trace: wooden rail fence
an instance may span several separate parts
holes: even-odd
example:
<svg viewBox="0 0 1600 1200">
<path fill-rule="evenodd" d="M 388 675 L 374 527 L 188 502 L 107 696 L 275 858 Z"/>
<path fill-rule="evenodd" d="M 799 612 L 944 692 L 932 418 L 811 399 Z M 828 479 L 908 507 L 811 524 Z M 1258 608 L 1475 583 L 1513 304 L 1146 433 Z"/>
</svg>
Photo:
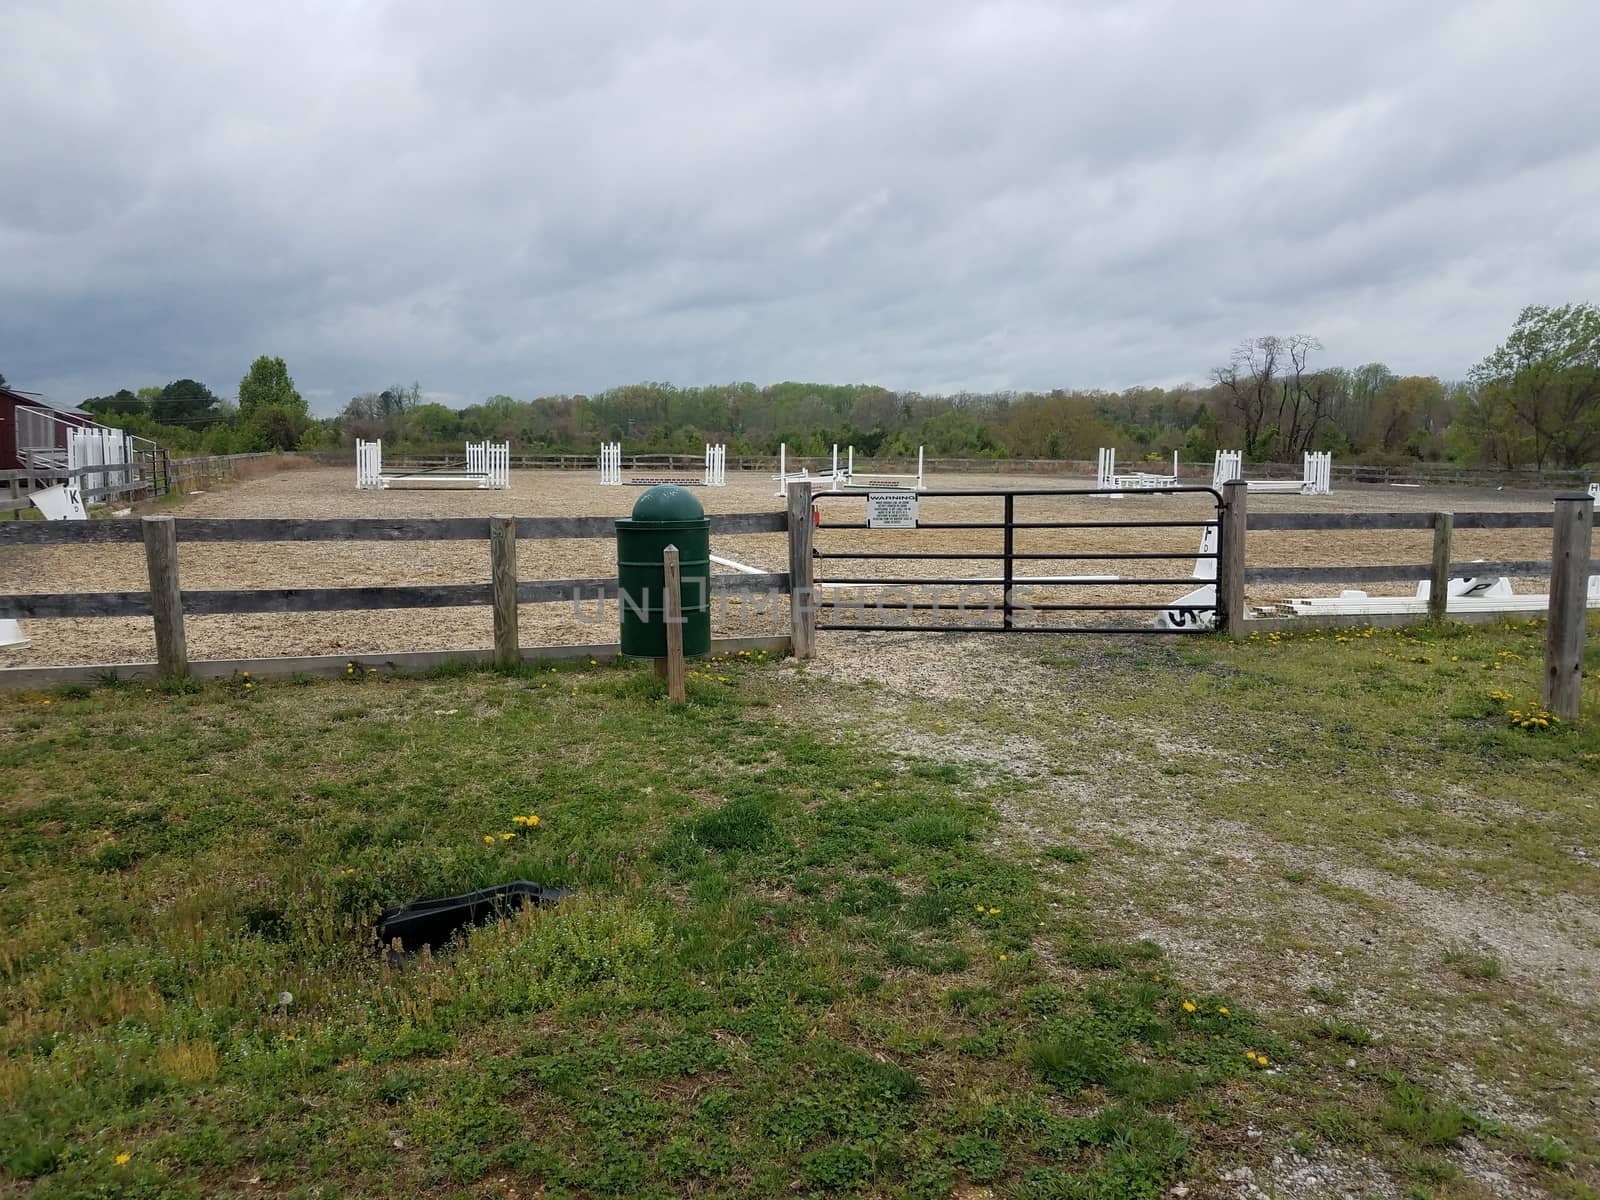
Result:
<svg viewBox="0 0 1600 1200">
<path fill-rule="evenodd" d="M 0 546 L 144 543 L 150 587 L 137 591 L 0 595 L 0 618 L 154 617 L 157 642 L 155 673 L 218 675 L 241 669 L 264 672 L 342 669 L 347 656 L 188 662 L 183 623 L 187 615 L 320 612 L 492 605 L 494 615 L 494 649 L 379 655 L 382 661 L 409 667 L 454 660 L 507 662 L 585 653 L 615 653 L 615 647 L 520 647 L 516 625 L 517 605 L 618 597 L 616 576 L 524 581 L 516 577 L 516 541 L 614 538 L 616 521 L 610 517 L 260 519 L 161 518 L 0 524 Z M 1545 703 L 1558 715 L 1575 718 L 1579 703 L 1588 582 L 1592 571 L 1593 497 L 1583 493 L 1559 496 L 1551 512 L 1248 513 L 1248 487 L 1238 480 L 1225 485 L 1217 579 L 1219 618 L 1224 635 L 1239 637 L 1255 631 L 1334 624 L 1396 624 L 1442 618 L 1451 571 L 1465 567 L 1475 576 L 1540 576 L 1550 580 Z M 233 542 L 410 541 L 487 540 L 490 554 L 490 582 L 469 584 L 197 590 L 180 587 L 180 546 L 185 543 Z M 789 533 L 788 571 L 711 577 L 715 594 L 790 595 L 791 635 L 734 644 L 791 649 L 800 658 L 815 653 L 817 613 L 813 588 L 811 487 L 792 487 L 786 512 L 711 515 L 713 534 Z M 1432 530 L 1434 548 L 1429 563 L 1331 566 L 1248 565 L 1247 538 L 1266 532 Z M 1248 585 L 1413 582 L 1430 581 L 1428 612 L 1387 617 L 1296 616 L 1250 619 L 1244 601 Z M 1451 556 L 1455 530 L 1552 529 L 1551 559 L 1458 563 Z M 151 674 L 152 664 L 0 670 L 0 686 L 31 686 L 106 673 Z"/>
<path fill-rule="evenodd" d="M 144 543 L 149 580 L 147 591 L 32 593 L 0 596 L 0 617 L 27 619 L 154 617 L 158 663 L 101 666 L 0 669 L 0 686 L 31 686 L 108 674 L 174 677 L 197 673 L 212 677 L 244 669 L 268 675 L 278 664 L 299 672 L 343 670 L 349 656 L 211 661 L 194 673 L 185 648 L 184 617 L 198 615 L 412 609 L 488 605 L 494 609 L 494 662 L 566 657 L 578 652 L 569 647 L 520 647 L 515 617 L 519 604 L 617 599 L 619 592 L 616 576 L 527 581 L 516 578 L 516 540 L 594 539 L 615 537 L 614 517 L 527 517 L 309 520 L 289 519 L 217 519 L 153 516 L 136 519 L 18 523 L 0 526 L 0 546 Z M 488 540 L 491 581 L 471 584 L 194 590 L 180 587 L 180 543 L 235 542 L 404 541 Z M 711 593 L 764 595 L 789 591 L 787 572 L 712 576 Z M 784 513 L 711 515 L 711 532 L 725 535 L 783 532 L 788 524 Z M 480 651 L 376 655 L 383 662 L 406 667 L 484 658 Z M 788 648 L 788 637 L 723 640 L 735 648 Z M 581 652 L 615 654 L 615 645 L 581 648 Z"/>
</svg>

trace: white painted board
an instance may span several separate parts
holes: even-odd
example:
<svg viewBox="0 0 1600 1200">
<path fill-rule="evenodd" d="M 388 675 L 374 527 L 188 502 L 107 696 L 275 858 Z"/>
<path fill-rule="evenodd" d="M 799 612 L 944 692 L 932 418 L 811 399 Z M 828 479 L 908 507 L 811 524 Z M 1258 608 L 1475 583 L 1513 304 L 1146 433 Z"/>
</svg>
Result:
<svg viewBox="0 0 1600 1200">
<path fill-rule="evenodd" d="M 914 491 L 888 491 L 884 492 L 869 492 L 867 498 L 867 520 L 869 528 L 882 529 L 913 529 L 917 527 L 918 499 Z"/>
</svg>

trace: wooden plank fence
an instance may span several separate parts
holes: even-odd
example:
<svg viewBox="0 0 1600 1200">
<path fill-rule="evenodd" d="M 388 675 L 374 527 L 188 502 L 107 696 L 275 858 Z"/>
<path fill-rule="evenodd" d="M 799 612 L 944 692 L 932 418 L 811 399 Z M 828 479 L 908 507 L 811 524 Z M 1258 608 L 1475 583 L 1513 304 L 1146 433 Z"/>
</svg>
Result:
<svg viewBox="0 0 1600 1200">
<path fill-rule="evenodd" d="M 158 676 L 190 675 L 183 624 L 185 616 L 413 609 L 490 605 L 494 612 L 494 659 L 502 663 L 554 654 L 556 647 L 521 648 L 517 642 L 516 615 L 520 604 L 615 600 L 620 595 L 616 576 L 518 581 L 515 560 L 516 541 L 614 538 L 617 520 L 611 517 L 529 517 L 299 520 L 148 517 L 136 519 L 25 522 L 0 526 L 0 546 L 144 543 L 150 586 L 140 591 L 35 593 L 0 596 L 0 618 L 39 619 L 155 617 Z M 194 590 L 179 587 L 179 554 L 182 543 L 461 540 L 489 540 L 492 578 L 486 583 L 424 585 Z M 777 572 L 712 576 L 710 589 L 713 595 L 767 595 L 789 591 L 789 574 Z M 710 532 L 727 535 L 785 532 L 789 520 L 783 512 L 711 515 Z M 0 669 L 0 686 L 35 686 L 52 668 Z M 337 663 L 340 671 L 347 660 L 335 657 L 322 664 Z M 67 679 L 81 668 L 62 668 Z M 268 660 L 251 660 L 253 672 Z"/>
<path fill-rule="evenodd" d="M 149 490 L 151 479 L 147 464 L 138 461 L 125 464 L 101 464 L 69 469 L 65 468 L 36 471 L 23 469 L 8 469 L 0 472 L 0 484 L 4 485 L 6 496 L 0 500 L 0 513 L 11 513 L 16 519 L 33 506 L 28 494 L 30 490 L 38 490 L 29 486 L 36 475 L 48 474 L 52 479 L 68 482 L 92 475 L 116 477 L 116 483 L 108 482 L 105 486 L 80 489 L 84 502 L 89 503 L 109 497 L 126 495 L 131 492 Z"/>
<path fill-rule="evenodd" d="M 514 618 L 519 604 L 618 598 L 615 576 L 549 580 L 516 579 L 515 541 L 614 538 L 616 521 L 610 517 L 259 519 L 160 518 L 0 524 L 0 546 L 144 543 L 151 585 L 143 591 L 0 595 L 0 618 L 156 617 L 158 662 L 153 669 L 172 676 L 191 672 L 184 645 L 183 620 L 186 615 L 319 612 L 491 605 L 495 611 L 495 643 L 487 662 L 555 655 L 559 647 L 519 647 Z M 1593 497 L 1578 493 L 1557 497 L 1552 512 L 1248 513 L 1248 487 L 1236 480 L 1226 485 L 1218 563 L 1218 621 L 1225 635 L 1240 636 L 1259 630 L 1326 624 L 1327 617 L 1250 618 L 1244 603 L 1247 584 L 1314 584 L 1430 581 L 1432 597 L 1442 597 L 1453 566 L 1479 576 L 1540 576 L 1551 580 L 1546 701 L 1559 716 L 1576 717 L 1592 560 Z M 183 590 L 178 583 L 178 559 L 183 543 L 352 541 L 487 540 L 492 545 L 489 583 L 398 586 Z M 790 595 L 791 635 L 783 641 L 800 658 L 815 653 L 817 611 L 813 590 L 811 488 L 793 488 L 787 512 L 712 515 L 712 534 L 789 533 L 788 571 L 712 577 L 713 594 Z M 1433 531 L 1433 552 L 1428 563 L 1316 566 L 1248 565 L 1248 537 L 1278 531 L 1424 529 Z M 1454 563 L 1450 554 L 1455 529 L 1552 529 L 1552 559 Z M 94 667 L 0 669 L 0 686 L 37 686 L 49 671 L 84 672 Z M 1437 599 L 1425 614 L 1400 619 L 1414 621 L 1440 616 Z M 393 662 L 416 656 L 388 655 Z"/>
</svg>

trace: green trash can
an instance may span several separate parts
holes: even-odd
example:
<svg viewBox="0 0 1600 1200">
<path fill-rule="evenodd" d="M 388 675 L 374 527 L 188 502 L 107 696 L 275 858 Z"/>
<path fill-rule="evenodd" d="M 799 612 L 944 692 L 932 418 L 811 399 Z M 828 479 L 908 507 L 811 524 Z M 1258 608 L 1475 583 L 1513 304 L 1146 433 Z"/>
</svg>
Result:
<svg viewBox="0 0 1600 1200">
<path fill-rule="evenodd" d="M 698 499 L 685 487 L 670 484 L 651 487 L 636 501 L 631 518 L 616 521 L 622 655 L 631 657 L 657 659 L 666 657 L 665 599 L 663 553 L 668 546 L 676 546 L 679 552 L 681 601 L 683 617 L 683 649 L 686 657 L 705 656 L 711 651 L 709 585 L 710 581 L 709 522 Z"/>
</svg>

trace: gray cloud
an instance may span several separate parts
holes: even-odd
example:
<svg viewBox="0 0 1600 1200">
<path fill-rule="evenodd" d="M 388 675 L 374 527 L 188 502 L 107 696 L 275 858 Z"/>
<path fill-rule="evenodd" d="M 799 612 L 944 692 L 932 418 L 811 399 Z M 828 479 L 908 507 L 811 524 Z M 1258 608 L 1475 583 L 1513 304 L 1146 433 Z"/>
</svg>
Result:
<svg viewBox="0 0 1600 1200">
<path fill-rule="evenodd" d="M 320 411 L 397 378 L 452 399 L 597 388 L 648 377 L 684 383 L 809 378 L 933 389 L 1127 385 L 1201 378 L 1241 336 L 1270 330 L 1318 333 L 1331 361 L 1386 360 L 1398 368 L 1457 376 L 1501 338 L 1522 303 L 1600 298 L 1600 96 L 1587 60 L 1600 20 L 1587 0 L 1451 4 L 1105 3 L 810 0 L 807 4 L 674 0 L 281 3 L 273 6 L 12 0 L 0 10 L 9 71 L 0 80 L 0 264 L 0 367 L 13 382 L 68 398 L 190 374 L 229 392 L 254 354 L 281 353 Z"/>
</svg>

